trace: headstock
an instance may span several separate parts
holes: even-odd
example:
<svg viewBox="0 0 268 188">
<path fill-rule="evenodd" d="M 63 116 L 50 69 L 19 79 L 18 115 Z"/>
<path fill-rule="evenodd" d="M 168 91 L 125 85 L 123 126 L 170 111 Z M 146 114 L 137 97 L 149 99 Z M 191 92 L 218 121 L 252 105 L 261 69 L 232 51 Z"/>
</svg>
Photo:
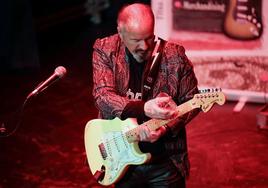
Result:
<svg viewBox="0 0 268 188">
<path fill-rule="evenodd" d="M 216 103 L 220 105 L 222 105 L 224 104 L 226 100 L 225 96 L 223 92 L 221 92 L 221 89 L 207 89 L 198 94 L 195 94 L 192 100 L 191 101 L 192 106 L 193 106 L 196 108 L 201 108 L 204 112 L 208 112 L 210 110 L 214 103 Z"/>
</svg>

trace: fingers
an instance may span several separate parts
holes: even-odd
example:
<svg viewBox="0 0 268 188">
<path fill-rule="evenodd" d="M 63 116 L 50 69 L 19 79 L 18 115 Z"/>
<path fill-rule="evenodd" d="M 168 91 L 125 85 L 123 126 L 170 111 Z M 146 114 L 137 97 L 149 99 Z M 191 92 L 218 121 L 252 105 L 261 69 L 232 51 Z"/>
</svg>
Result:
<svg viewBox="0 0 268 188">
<path fill-rule="evenodd" d="M 147 126 L 139 126 L 139 130 L 138 128 L 139 132 L 139 141 L 149 141 L 150 134 L 150 130 L 149 129 Z"/>
<path fill-rule="evenodd" d="M 159 119 L 169 119 L 173 117 L 177 112 L 176 108 L 177 106 L 170 96 L 166 96 L 164 97 L 157 97 L 154 99 L 150 100 L 145 103 L 144 108 L 145 114 L 149 117 Z"/>
<path fill-rule="evenodd" d="M 157 113 L 154 114 L 154 118 L 161 119 L 169 119 L 174 116 L 172 115 L 176 112 L 174 110 L 163 108 L 159 108 L 158 110 L 157 108 Z"/>
<path fill-rule="evenodd" d="M 172 110 L 176 110 L 177 106 L 177 104 L 173 101 L 171 97 L 162 97 L 160 98 L 159 99 L 159 106 L 163 107 L 163 108 Z"/>
<path fill-rule="evenodd" d="M 150 129 L 146 126 L 140 126 L 139 129 L 139 141 L 147 142 L 151 142 L 152 143 L 158 140 L 161 136 L 165 134 L 165 129 L 164 127 L 160 127 L 158 130 L 154 131 L 150 131 Z"/>
</svg>

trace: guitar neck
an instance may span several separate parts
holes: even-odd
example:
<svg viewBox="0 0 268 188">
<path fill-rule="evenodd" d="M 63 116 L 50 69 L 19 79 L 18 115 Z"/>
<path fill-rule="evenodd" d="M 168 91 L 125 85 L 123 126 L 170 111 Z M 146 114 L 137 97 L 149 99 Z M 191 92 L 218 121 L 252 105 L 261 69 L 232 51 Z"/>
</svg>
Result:
<svg viewBox="0 0 268 188">
<path fill-rule="evenodd" d="M 176 110 L 179 112 L 177 116 L 174 118 L 165 120 L 161 119 L 152 119 L 131 130 L 130 130 L 125 133 L 127 139 L 130 143 L 136 140 L 138 140 L 139 132 L 139 127 L 142 126 L 146 126 L 152 131 L 156 130 L 160 127 L 183 115 L 195 108 L 197 108 L 193 105 L 192 104 L 193 100 L 192 99 L 188 101 L 178 106 L 177 106 Z"/>
</svg>

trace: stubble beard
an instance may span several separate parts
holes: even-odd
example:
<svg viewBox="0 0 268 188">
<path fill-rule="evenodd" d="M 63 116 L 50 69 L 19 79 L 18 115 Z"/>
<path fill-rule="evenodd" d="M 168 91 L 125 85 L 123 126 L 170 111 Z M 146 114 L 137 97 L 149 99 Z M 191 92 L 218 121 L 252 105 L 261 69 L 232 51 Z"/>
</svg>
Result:
<svg viewBox="0 0 268 188">
<path fill-rule="evenodd" d="M 146 61 L 149 60 L 151 52 L 150 54 L 150 51 L 138 51 L 134 53 L 133 56 L 135 58 L 137 62 L 141 63 Z"/>
</svg>

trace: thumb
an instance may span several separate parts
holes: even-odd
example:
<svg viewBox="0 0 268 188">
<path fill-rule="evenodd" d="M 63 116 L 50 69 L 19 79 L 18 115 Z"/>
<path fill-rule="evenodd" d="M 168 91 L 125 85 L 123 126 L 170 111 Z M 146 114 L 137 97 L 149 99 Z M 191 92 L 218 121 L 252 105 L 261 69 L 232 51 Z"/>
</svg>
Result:
<svg viewBox="0 0 268 188">
<path fill-rule="evenodd" d="M 172 97 L 157 97 L 156 100 L 157 98 L 156 104 L 160 107 L 164 107 L 170 102 L 171 98 Z"/>
<path fill-rule="evenodd" d="M 169 97 L 169 95 L 168 94 L 164 92 L 160 92 L 157 96 L 158 97 Z"/>
</svg>

